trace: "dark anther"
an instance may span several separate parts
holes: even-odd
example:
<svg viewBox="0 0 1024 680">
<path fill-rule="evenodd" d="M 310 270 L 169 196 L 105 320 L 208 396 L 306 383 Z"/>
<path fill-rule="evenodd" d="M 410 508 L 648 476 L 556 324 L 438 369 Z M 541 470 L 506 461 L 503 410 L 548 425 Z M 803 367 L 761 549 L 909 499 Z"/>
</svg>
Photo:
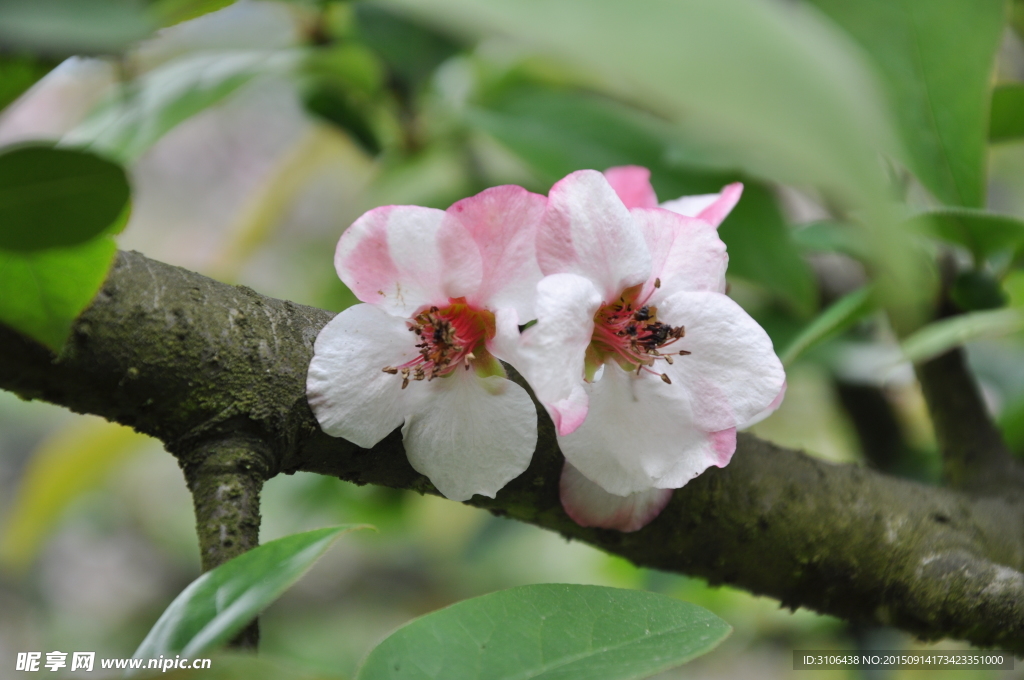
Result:
<svg viewBox="0 0 1024 680">
<path fill-rule="evenodd" d="M 645 305 L 638 310 L 634 315 L 634 319 L 638 321 L 646 321 L 650 318 L 650 314 L 649 307 Z"/>
</svg>

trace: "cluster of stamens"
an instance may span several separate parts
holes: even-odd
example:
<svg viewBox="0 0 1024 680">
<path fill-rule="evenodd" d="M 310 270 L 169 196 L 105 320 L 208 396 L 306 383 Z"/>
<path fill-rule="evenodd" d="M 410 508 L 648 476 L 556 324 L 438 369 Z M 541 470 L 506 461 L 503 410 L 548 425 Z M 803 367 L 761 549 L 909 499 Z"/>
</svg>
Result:
<svg viewBox="0 0 1024 680">
<path fill-rule="evenodd" d="M 657 375 L 665 382 L 671 384 L 670 378 L 664 373 L 659 373 L 651 368 L 658 359 L 672 365 L 674 356 L 684 356 L 691 353 L 685 350 L 667 352 L 663 350 L 685 336 L 685 328 L 681 326 L 674 327 L 657 320 L 657 308 L 637 301 L 638 287 L 625 290 L 617 302 L 605 305 L 596 313 L 592 344 L 602 360 L 613 359 L 624 368 L 637 370 L 638 376 L 642 370 Z M 655 288 L 660 287 L 660 280 L 655 280 Z"/>
<path fill-rule="evenodd" d="M 431 380 L 449 375 L 462 365 L 467 371 L 478 356 L 473 352 L 483 350 L 483 342 L 493 335 L 493 316 L 485 310 L 476 310 L 466 304 L 464 298 L 450 300 L 450 305 L 444 308 L 432 306 L 420 312 L 407 322 L 408 329 L 416 335 L 419 342 L 415 345 L 420 355 L 401 366 L 387 366 L 382 369 L 386 373 L 403 376 L 402 390 L 412 381 Z"/>
</svg>

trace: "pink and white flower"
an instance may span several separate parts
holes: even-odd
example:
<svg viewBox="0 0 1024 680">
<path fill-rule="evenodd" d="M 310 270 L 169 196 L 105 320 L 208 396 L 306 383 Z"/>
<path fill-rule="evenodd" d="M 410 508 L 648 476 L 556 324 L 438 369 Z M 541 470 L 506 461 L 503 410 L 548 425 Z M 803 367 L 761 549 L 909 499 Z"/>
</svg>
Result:
<svg viewBox="0 0 1024 680">
<path fill-rule="evenodd" d="M 561 484 L 563 507 L 579 524 L 634 531 L 653 519 L 668 502 L 672 489 L 681 487 L 710 466 L 726 466 L 736 448 L 736 432 L 779 405 L 786 380 L 767 333 L 725 293 L 726 250 L 716 229 L 737 202 L 743 186 L 729 184 L 720 194 L 689 197 L 659 207 L 646 168 L 624 167 L 602 173 L 579 170 L 553 186 L 538 234 L 538 262 L 545 277 L 537 284 L 536 323 L 520 336 L 515 361 L 555 423 L 561 449 L 567 460 Z"/>
<path fill-rule="evenodd" d="M 541 276 L 535 257 L 536 228 L 547 204 L 545 198 L 515 186 L 500 186 L 453 204 L 447 211 L 411 206 L 387 206 L 364 213 L 339 239 L 334 261 L 339 276 L 363 303 L 343 311 L 324 327 L 317 339 L 307 381 L 307 398 L 323 430 L 369 449 L 401 424 L 406 453 L 413 468 L 427 476 L 441 493 L 452 500 L 467 500 L 474 494 L 491 496 L 526 469 L 534 452 L 537 436 L 535 407 L 526 390 L 507 379 L 499 360 L 505 357 L 500 350 L 518 335 L 518 322 L 534 317 L 534 290 Z"/>
</svg>

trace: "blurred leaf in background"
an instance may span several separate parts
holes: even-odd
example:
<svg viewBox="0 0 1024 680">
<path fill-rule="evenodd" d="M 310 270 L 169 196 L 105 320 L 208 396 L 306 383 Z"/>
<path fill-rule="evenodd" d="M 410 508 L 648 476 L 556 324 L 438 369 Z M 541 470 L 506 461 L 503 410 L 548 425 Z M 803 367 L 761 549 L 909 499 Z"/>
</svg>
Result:
<svg viewBox="0 0 1024 680">
<path fill-rule="evenodd" d="M 141 0 L 0 0 L 0 47 L 8 49 L 28 50 L 54 57 L 61 57 L 77 54 L 109 54 L 119 52 L 132 43 L 149 35 L 155 27 L 147 12 L 147 3 Z"/>
<path fill-rule="evenodd" d="M 1005 20 L 1006 4 L 1003 0 L 821 0 L 810 0 L 862 44 L 881 69 L 909 156 L 909 165 L 918 178 L 943 204 L 953 206 L 982 207 L 985 195 L 985 151 L 989 113 L 990 79 Z"/>
</svg>

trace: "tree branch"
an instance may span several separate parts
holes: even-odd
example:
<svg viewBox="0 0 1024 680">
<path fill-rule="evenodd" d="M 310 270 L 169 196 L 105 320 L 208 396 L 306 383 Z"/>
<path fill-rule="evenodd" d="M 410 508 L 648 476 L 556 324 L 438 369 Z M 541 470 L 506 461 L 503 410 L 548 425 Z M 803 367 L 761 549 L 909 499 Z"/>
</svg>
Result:
<svg viewBox="0 0 1024 680">
<path fill-rule="evenodd" d="M 927 638 L 950 636 L 1024 652 L 1024 500 L 1006 495 L 989 497 L 930 487 L 853 466 L 832 465 L 745 435 L 729 467 L 709 470 L 676 493 L 668 508 L 647 528 L 632 534 L 578 527 L 561 511 L 557 489 L 562 460 L 549 418 L 539 409 L 539 444 L 530 468 L 492 499 L 476 496 L 469 504 L 553 530 L 646 566 L 704 577 L 714 584 L 726 583 L 780 599 L 787 607 L 803 606 L 852 620 L 896 625 Z M 263 442 L 258 458 L 266 475 L 304 470 L 333 475 L 359 484 L 372 483 L 436 494 L 430 482 L 409 467 L 397 430 L 370 451 L 321 433 L 305 401 L 305 372 L 318 331 L 333 316 L 328 312 L 260 296 L 247 288 L 228 286 L 133 253 L 122 253 L 96 301 L 80 318 L 61 357 L 0 325 L 0 386 L 28 398 L 39 398 L 129 425 L 158 438 L 188 467 L 218 455 L 201 444 L 226 436 Z"/>
<path fill-rule="evenodd" d="M 979 389 L 967 367 L 963 351 L 959 347 L 915 367 L 928 407 L 942 453 L 944 476 L 952 487 L 975 493 L 1002 493 L 1019 494 L 1024 485 L 1024 474 L 1005 444 L 1001 434 L 989 415 Z"/>
<path fill-rule="evenodd" d="M 267 476 L 269 451 L 261 441 L 243 436 L 229 436 L 201 442 L 179 458 L 193 499 L 200 550 L 202 571 L 206 572 L 259 545 L 260 511 L 260 492 Z M 259 625 L 257 617 L 231 641 L 232 647 L 256 649 L 259 641 Z"/>
</svg>

